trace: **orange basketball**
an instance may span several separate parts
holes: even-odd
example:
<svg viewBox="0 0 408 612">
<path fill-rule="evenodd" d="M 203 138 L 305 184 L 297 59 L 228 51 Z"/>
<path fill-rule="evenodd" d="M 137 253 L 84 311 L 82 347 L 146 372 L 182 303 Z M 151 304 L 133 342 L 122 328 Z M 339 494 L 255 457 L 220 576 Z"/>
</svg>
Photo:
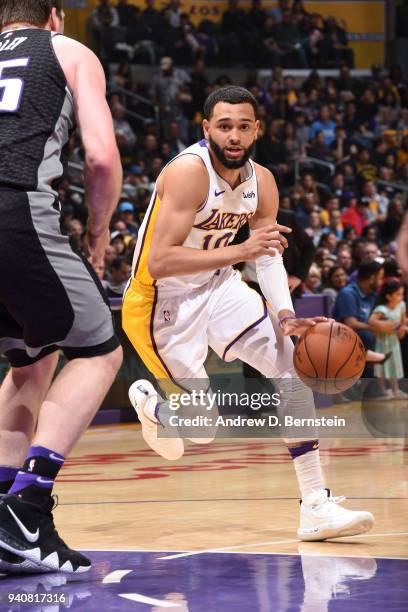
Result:
<svg viewBox="0 0 408 612">
<path fill-rule="evenodd" d="M 319 323 L 307 330 L 299 339 L 295 347 L 294 356 L 294 365 L 297 372 L 302 381 L 315 391 L 328 394 L 334 394 L 342 392 L 349 388 L 360 378 L 365 366 L 365 348 L 359 336 L 349 327 L 340 323 L 332 321 Z"/>
</svg>

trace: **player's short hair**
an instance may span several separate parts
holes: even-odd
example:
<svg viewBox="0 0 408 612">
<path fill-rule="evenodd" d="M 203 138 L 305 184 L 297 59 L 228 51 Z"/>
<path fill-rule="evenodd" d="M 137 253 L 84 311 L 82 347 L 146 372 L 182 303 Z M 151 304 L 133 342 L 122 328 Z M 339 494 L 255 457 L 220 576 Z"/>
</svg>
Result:
<svg viewBox="0 0 408 612">
<path fill-rule="evenodd" d="M 362 281 L 367 280 L 372 276 L 377 274 L 383 267 L 381 263 L 374 261 L 362 263 L 358 266 L 358 280 Z"/>
<path fill-rule="evenodd" d="M 212 117 L 214 107 L 218 103 L 223 102 L 235 105 L 238 104 L 248 103 L 254 108 L 255 117 L 258 117 L 258 104 L 254 96 L 245 88 L 238 86 L 229 85 L 215 90 L 206 98 L 204 105 L 204 118 L 208 120 Z"/>
<path fill-rule="evenodd" d="M 51 14 L 52 8 L 56 8 L 58 16 L 60 16 L 63 8 L 63 0 L 0 0 L 0 28 L 15 23 L 23 22 L 36 26 L 44 26 L 48 21 Z"/>
</svg>

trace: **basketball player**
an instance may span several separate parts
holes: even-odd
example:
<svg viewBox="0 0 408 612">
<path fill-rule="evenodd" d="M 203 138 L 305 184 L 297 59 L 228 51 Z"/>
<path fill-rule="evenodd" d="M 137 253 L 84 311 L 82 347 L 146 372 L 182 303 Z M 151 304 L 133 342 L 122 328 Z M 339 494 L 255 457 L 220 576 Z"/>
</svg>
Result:
<svg viewBox="0 0 408 612">
<path fill-rule="evenodd" d="M 134 257 L 133 274 L 124 299 L 123 324 L 128 337 L 163 389 L 166 383 L 208 378 L 203 366 L 209 346 L 227 362 L 238 358 L 260 371 L 265 377 L 278 379 L 291 407 L 301 414 L 314 413 L 313 393 L 297 379 L 292 360 L 293 345 L 289 335 L 299 335 L 322 318 L 296 319 L 280 252 L 288 243 L 281 233 L 290 229 L 276 224 L 279 198 L 275 180 L 270 172 L 250 159 L 259 128 L 256 100 L 242 87 L 229 86 L 212 92 L 204 105 L 204 139 L 185 150 L 167 165 L 157 180 L 155 191 L 140 231 Z M 302 498 L 299 537 L 305 540 L 319 540 L 365 532 L 373 525 L 373 516 L 367 512 L 356 512 L 343 508 L 325 487 L 319 459 L 318 440 L 305 437 L 286 440 L 293 460 Z M 182 456 L 185 446 L 181 437 L 166 437 L 168 405 L 160 399 L 153 386 L 148 381 L 136 381 L 130 388 L 129 395 L 141 421 L 145 440 L 161 456 L 173 460 Z M 231 265 L 241 261 L 255 261 L 260 287 L 274 314 L 270 315 L 263 299 L 245 284 Z M 248 220 L 253 234 L 242 244 L 228 246 L 240 226 Z"/>
<path fill-rule="evenodd" d="M 61 153 L 76 123 L 80 129 L 85 152 L 85 184 L 89 212 L 88 241 L 92 264 L 98 266 L 103 260 L 110 219 L 118 200 L 121 184 L 121 168 L 109 110 L 105 98 L 105 79 L 100 63 L 86 47 L 63 36 L 64 16 L 61 0 L 1 0 L 0 7 L 0 221 L 0 351 L 8 358 L 11 368 L 0 390 L 0 493 L 8 493 L 0 505 L 0 546 L 3 550 L 1 570 L 17 571 L 43 569 L 82 572 L 90 568 L 90 560 L 67 547 L 56 532 L 51 512 L 53 507 L 52 487 L 65 458 L 89 424 L 111 384 L 121 363 L 121 349 L 114 332 L 110 310 L 90 265 L 70 247 L 68 238 L 60 232 L 60 206 L 53 182 L 62 175 Z M 69 361 L 51 384 L 60 347 Z"/>
</svg>

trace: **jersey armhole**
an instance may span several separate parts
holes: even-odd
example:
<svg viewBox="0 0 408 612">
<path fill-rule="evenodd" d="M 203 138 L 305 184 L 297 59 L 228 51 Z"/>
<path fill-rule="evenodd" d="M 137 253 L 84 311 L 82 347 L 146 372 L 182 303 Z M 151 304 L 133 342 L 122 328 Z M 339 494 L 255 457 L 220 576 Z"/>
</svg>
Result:
<svg viewBox="0 0 408 612">
<path fill-rule="evenodd" d="M 51 32 L 50 38 L 49 38 L 51 50 L 59 70 L 62 77 L 65 83 L 65 87 L 66 89 L 69 93 L 73 102 L 73 92 L 67 80 L 66 76 L 55 51 L 55 49 L 53 45 L 53 39 L 58 36 L 61 36 L 61 34 L 57 32 Z"/>
<path fill-rule="evenodd" d="M 210 184 L 210 176 L 208 170 L 208 169 L 204 160 L 201 156 L 196 153 L 190 152 L 186 153 L 182 152 L 178 154 L 178 155 L 168 162 L 159 175 L 158 179 L 159 178 L 166 168 L 177 159 L 181 158 L 179 157 L 190 155 L 198 157 L 200 159 L 206 170 L 208 175 L 209 182 Z M 196 213 L 202 211 L 207 203 L 209 195 L 209 190 L 205 199 L 196 210 Z"/>
</svg>

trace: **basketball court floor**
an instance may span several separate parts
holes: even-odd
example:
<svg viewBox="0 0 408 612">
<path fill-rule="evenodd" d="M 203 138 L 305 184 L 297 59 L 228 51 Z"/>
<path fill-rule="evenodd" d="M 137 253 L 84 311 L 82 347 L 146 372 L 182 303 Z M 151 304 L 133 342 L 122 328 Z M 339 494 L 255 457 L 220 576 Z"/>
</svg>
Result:
<svg viewBox="0 0 408 612">
<path fill-rule="evenodd" d="M 346 507 L 372 511 L 377 519 L 374 529 L 366 534 L 326 543 L 300 543 L 297 538 L 299 504 L 295 478 L 288 452 L 278 439 L 218 439 L 209 445 L 189 445 L 184 457 L 176 463 L 169 463 L 154 454 L 143 442 L 139 425 L 92 427 L 76 447 L 62 472 L 56 490 L 61 501 L 55 511 L 56 523 L 62 536 L 70 545 L 86 552 L 94 562 L 90 573 L 74 577 L 57 573 L 19 577 L 2 576 L 0 586 L 1 610 L 78 610 L 119 611 L 172 609 L 185 612 L 208 611 L 314 612 L 353 610 L 406 610 L 408 606 L 408 520 L 407 443 L 401 438 L 321 439 L 321 453 L 328 484 L 336 495 L 347 495 Z M 53 603 L 22 603 L 31 595 L 54 595 Z M 21 594 L 20 601 L 12 604 L 8 598 Z"/>
</svg>

